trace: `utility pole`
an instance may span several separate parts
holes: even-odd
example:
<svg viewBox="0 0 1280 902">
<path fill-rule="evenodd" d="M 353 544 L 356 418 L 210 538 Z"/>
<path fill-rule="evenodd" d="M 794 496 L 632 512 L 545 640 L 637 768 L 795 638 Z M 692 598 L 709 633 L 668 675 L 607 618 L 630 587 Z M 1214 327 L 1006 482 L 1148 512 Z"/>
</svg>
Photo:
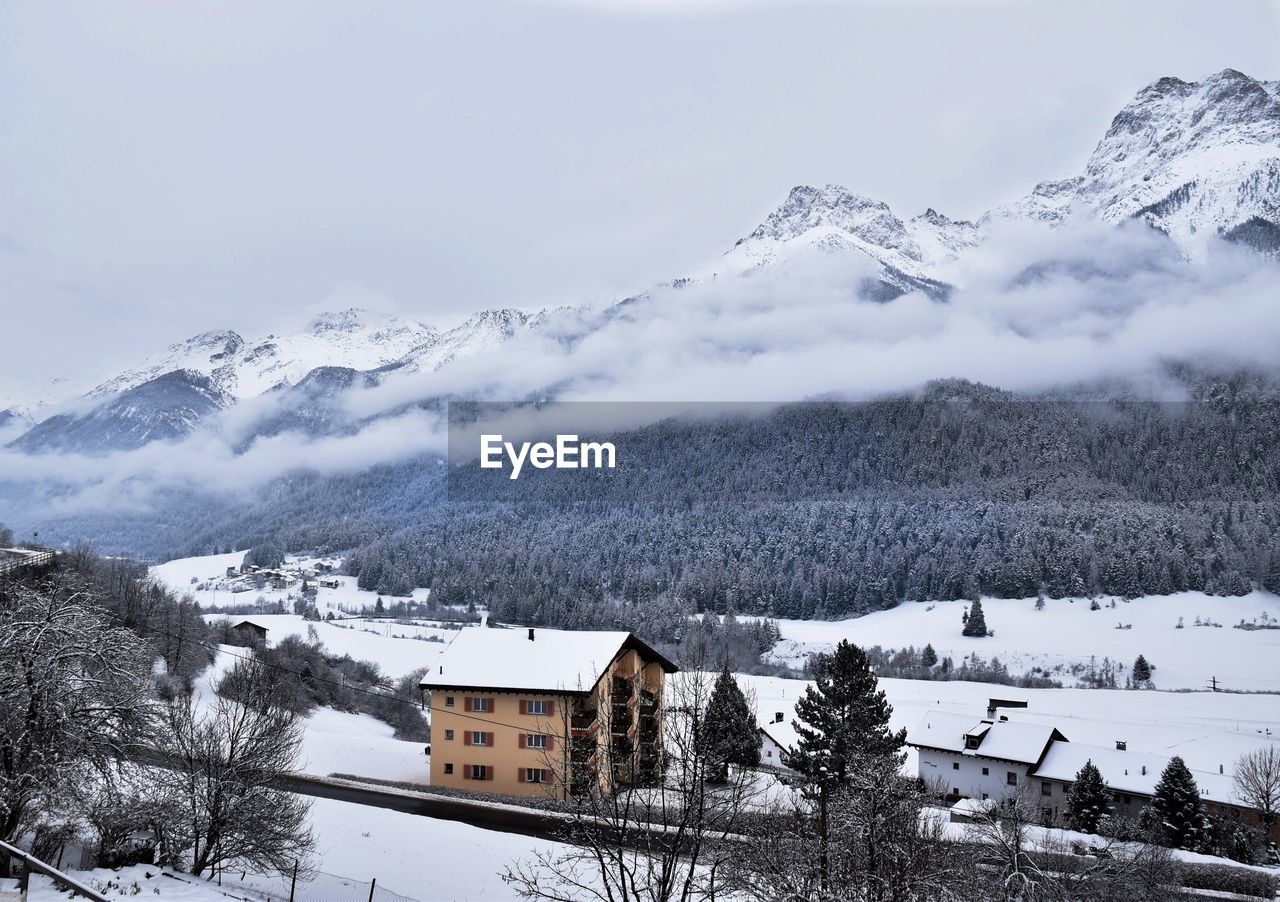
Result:
<svg viewBox="0 0 1280 902">
<path fill-rule="evenodd" d="M 1208 687 L 1211 691 L 1216 692 L 1218 691 L 1218 686 L 1216 676 L 1212 676 Z"/>
</svg>

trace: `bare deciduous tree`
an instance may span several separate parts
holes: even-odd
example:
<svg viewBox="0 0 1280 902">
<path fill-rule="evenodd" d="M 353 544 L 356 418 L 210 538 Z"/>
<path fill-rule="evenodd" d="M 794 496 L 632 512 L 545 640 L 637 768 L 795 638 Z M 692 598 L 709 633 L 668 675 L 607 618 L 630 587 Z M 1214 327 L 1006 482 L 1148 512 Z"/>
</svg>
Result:
<svg viewBox="0 0 1280 902">
<path fill-rule="evenodd" d="M 256 662 L 242 662 L 233 670 L 236 699 L 218 697 L 211 710 L 201 713 L 191 698 L 181 698 L 167 705 L 161 746 L 168 765 L 155 771 L 158 791 L 166 793 L 179 813 L 174 842 L 189 855 L 189 871 L 197 875 L 228 863 L 254 870 L 285 870 L 307 858 L 315 843 L 306 822 L 310 804 L 277 786 L 278 778 L 294 769 L 302 739 L 302 715 L 279 702 L 264 667 Z"/>
<path fill-rule="evenodd" d="M 1267 746 L 1241 755 L 1236 762 L 1234 780 L 1236 796 L 1243 802 L 1258 811 L 1268 841 L 1280 810 L 1280 751 L 1274 746 Z"/>
<path fill-rule="evenodd" d="M 965 871 L 964 849 L 946 836 L 946 819 L 928 807 L 933 797 L 916 781 L 900 774 L 896 758 L 869 756 L 852 763 L 845 780 L 792 796 L 752 823 L 748 839 L 737 847 L 728 871 L 728 886 L 743 896 L 765 902 L 834 902 L 838 900 L 936 900 L 943 901 L 968 899 L 967 886 L 955 876 Z"/>
<path fill-rule="evenodd" d="M 667 710 L 657 762 L 647 762 L 632 743 L 625 726 L 619 723 L 629 699 L 610 698 L 595 714 L 604 737 L 593 753 L 561 764 L 548 755 L 548 763 L 565 783 L 572 783 L 571 809 L 563 836 L 567 845 L 509 865 L 501 876 L 524 898 L 559 900 L 595 899 L 604 902 L 659 902 L 713 899 L 720 891 L 729 850 L 726 838 L 735 835 L 758 787 L 755 771 L 732 766 L 724 783 L 711 783 L 720 766 L 709 757 L 700 733 L 715 677 L 696 668 L 668 682 L 667 698 L 659 701 Z"/>
</svg>

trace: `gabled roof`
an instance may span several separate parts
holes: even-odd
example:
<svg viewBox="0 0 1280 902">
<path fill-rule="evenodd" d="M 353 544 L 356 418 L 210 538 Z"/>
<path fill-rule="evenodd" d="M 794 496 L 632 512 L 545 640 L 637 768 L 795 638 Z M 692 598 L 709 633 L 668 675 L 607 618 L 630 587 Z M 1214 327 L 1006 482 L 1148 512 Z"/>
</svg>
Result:
<svg viewBox="0 0 1280 902">
<path fill-rule="evenodd" d="M 966 736 L 982 724 L 981 720 L 969 715 L 962 715 L 930 710 L 915 728 L 909 731 L 907 742 L 914 746 L 920 746 L 947 751 L 964 752 L 966 745 Z"/>
<path fill-rule="evenodd" d="M 656 662 L 668 673 L 677 672 L 677 666 L 628 631 L 570 631 L 536 628 L 530 641 L 528 628 L 499 628 L 469 627 L 459 631 L 421 681 L 422 688 L 471 688 L 495 691 L 527 691 L 580 694 L 589 693 L 617 657 L 627 649 L 634 649 L 645 659 Z"/>
<path fill-rule="evenodd" d="M 1065 736 L 1052 726 L 1003 720 L 976 719 L 969 716 L 930 711 L 916 728 L 909 733 L 908 742 L 913 745 L 960 753 L 969 756 L 982 757 L 1033 765 L 1043 759 L 1051 742 L 1067 740 Z"/>
<path fill-rule="evenodd" d="M 1087 761 L 1091 760 L 1101 773 L 1104 783 L 1113 791 L 1149 796 L 1154 795 L 1155 787 L 1171 758 L 1164 755 L 1116 749 L 1112 747 L 1073 743 L 1055 742 L 1034 772 L 1036 777 L 1073 784 L 1079 771 Z M 1194 770 L 1192 772 L 1202 797 L 1216 802 L 1237 805 L 1243 804 L 1235 798 L 1233 774 Z"/>
</svg>

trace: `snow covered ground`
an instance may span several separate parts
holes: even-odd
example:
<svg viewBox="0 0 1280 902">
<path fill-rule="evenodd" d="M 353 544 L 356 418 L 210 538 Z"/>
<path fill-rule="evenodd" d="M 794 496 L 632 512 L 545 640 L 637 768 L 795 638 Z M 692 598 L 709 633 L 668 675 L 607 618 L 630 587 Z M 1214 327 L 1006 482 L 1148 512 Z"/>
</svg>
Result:
<svg viewBox="0 0 1280 902">
<path fill-rule="evenodd" d="M 994 636 L 979 639 L 961 636 L 961 617 L 967 601 L 910 602 L 859 618 L 835 622 L 781 620 L 779 624 L 783 638 L 772 654 L 772 659 L 799 667 L 813 651 L 828 651 L 842 638 L 860 645 L 899 649 L 932 643 L 940 658 L 948 655 L 957 661 L 974 652 L 985 658 L 996 656 L 1016 675 L 1038 666 L 1052 671 L 1109 657 L 1129 668 L 1140 653 L 1157 666 L 1152 679 L 1160 689 L 1203 689 L 1214 676 L 1224 688 L 1280 692 L 1280 630 L 1244 630 L 1231 628 L 1243 620 L 1261 622 L 1264 614 L 1274 623 L 1280 620 L 1280 597 L 1259 590 L 1242 597 L 1216 597 L 1193 591 L 1124 601 L 1100 598 L 1101 609 L 1092 611 L 1089 599 L 1046 599 L 1044 610 L 1036 610 L 1034 599 L 982 599 L 986 622 Z M 1076 679 L 1067 671 L 1057 674 L 1064 686 L 1074 685 Z M 1222 626 L 1194 626 L 1197 617 Z M 1181 617 L 1184 628 L 1176 629 Z"/>
<path fill-rule="evenodd" d="M 1028 709 L 1001 711 L 1013 720 L 1054 725 L 1072 742 L 1111 746 L 1118 740 L 1126 740 L 1130 751 L 1182 756 L 1192 769 L 1216 772 L 1221 764 L 1229 774 L 1235 759 L 1243 752 L 1280 741 L 1280 695 L 1068 689 L 1025 690 L 982 683 L 880 679 L 880 683 L 893 707 L 892 728 L 914 728 L 930 709 L 983 718 L 989 698 L 995 696 L 1028 700 Z M 806 681 L 739 675 L 741 684 L 753 692 L 762 722 L 772 720 L 778 711 L 784 715 L 781 724 L 768 724 L 765 729 L 779 741 L 792 742 L 794 706 L 807 685 Z M 914 774 L 916 766 L 914 752 L 906 765 Z"/>
<path fill-rule="evenodd" d="M 232 581 L 226 577 L 227 567 L 240 567 L 247 551 L 237 551 L 232 553 L 201 556 L 177 559 L 153 566 L 149 572 L 152 577 L 179 594 L 189 594 L 208 610 L 255 603 L 261 595 L 270 606 L 280 601 L 286 611 L 292 611 L 292 602 L 299 594 L 298 589 L 273 589 L 269 587 L 236 593 L 231 592 Z M 316 597 L 317 610 L 323 615 L 329 612 L 357 611 L 366 606 L 372 608 L 379 596 L 376 592 L 359 589 L 355 577 L 326 573 L 325 579 L 336 579 L 340 585 L 336 588 L 319 588 Z M 387 605 L 410 600 L 426 602 L 430 590 L 417 588 L 410 597 L 381 596 Z M 336 558 L 318 558 L 290 554 L 285 564 L 309 567 L 322 560 L 333 562 Z"/>
<path fill-rule="evenodd" d="M 481 829 L 469 825 L 325 799 L 312 799 L 310 824 L 317 838 L 316 859 L 320 873 L 311 882 L 299 882 L 298 898 L 358 902 L 368 899 L 369 881 L 376 879 L 378 888 L 424 902 L 452 900 L 510 900 L 516 895 L 499 877 L 502 867 L 558 845 L 545 840 Z M 156 897 L 204 902 L 226 902 L 227 897 L 254 898 L 258 889 L 288 897 L 288 877 L 248 878 L 242 882 L 238 873 L 223 874 L 223 886 L 188 875 L 167 875 L 155 866 L 139 865 L 113 871 L 101 869 L 72 874 L 112 898 Z M 45 877 L 32 879 L 31 900 L 65 899 Z M 345 887 L 339 877 L 350 882 Z"/>
</svg>

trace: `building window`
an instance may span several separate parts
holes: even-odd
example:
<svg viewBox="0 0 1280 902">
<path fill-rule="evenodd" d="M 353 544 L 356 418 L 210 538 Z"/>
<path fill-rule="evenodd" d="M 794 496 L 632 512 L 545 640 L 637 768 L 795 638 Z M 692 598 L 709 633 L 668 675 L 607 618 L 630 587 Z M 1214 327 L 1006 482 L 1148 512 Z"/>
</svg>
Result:
<svg viewBox="0 0 1280 902">
<path fill-rule="evenodd" d="M 959 770 L 960 768 L 959 762 L 953 762 L 952 766 L 954 771 L 955 770 Z"/>
<path fill-rule="evenodd" d="M 489 745 L 489 734 L 481 731 L 473 731 L 471 735 L 472 739 L 471 744 L 475 746 L 485 746 Z"/>
<path fill-rule="evenodd" d="M 490 704 L 490 699 L 486 698 L 474 698 L 472 701 L 472 705 L 471 710 L 475 712 L 486 713 L 491 711 Z"/>
<path fill-rule="evenodd" d="M 482 781 L 487 779 L 487 766 L 483 765 L 471 765 L 470 767 L 472 780 L 480 780 Z"/>
<path fill-rule="evenodd" d="M 444 763 L 443 767 L 445 775 L 452 775 L 454 772 L 454 765 L 451 763 Z"/>
<path fill-rule="evenodd" d="M 455 696 L 445 696 L 445 707 L 453 707 L 455 704 Z"/>
<path fill-rule="evenodd" d="M 526 738 L 526 747 L 532 749 L 547 749 L 547 736 L 544 734 L 528 734 Z"/>
<path fill-rule="evenodd" d="M 547 769 L 539 768 L 524 768 L 524 781 L 530 783 L 544 783 L 549 782 L 549 773 Z"/>
<path fill-rule="evenodd" d="M 549 713 L 549 706 L 547 700 L 530 700 L 526 702 L 526 714 L 532 716 L 547 716 Z"/>
<path fill-rule="evenodd" d="M 445 740 L 449 741 L 454 739 L 454 729 L 446 729 L 445 734 Z"/>
<path fill-rule="evenodd" d="M 1042 796 L 1052 796 L 1052 784 L 1047 781 L 1041 781 L 1041 792 Z"/>
<path fill-rule="evenodd" d="M 983 767 L 981 771 L 983 776 L 989 776 L 989 768 L 987 767 Z"/>
<path fill-rule="evenodd" d="M 1011 772 L 1007 772 L 1007 785 L 1012 786 L 1018 785 L 1018 776 L 1016 772 L 1009 771 Z"/>
</svg>

